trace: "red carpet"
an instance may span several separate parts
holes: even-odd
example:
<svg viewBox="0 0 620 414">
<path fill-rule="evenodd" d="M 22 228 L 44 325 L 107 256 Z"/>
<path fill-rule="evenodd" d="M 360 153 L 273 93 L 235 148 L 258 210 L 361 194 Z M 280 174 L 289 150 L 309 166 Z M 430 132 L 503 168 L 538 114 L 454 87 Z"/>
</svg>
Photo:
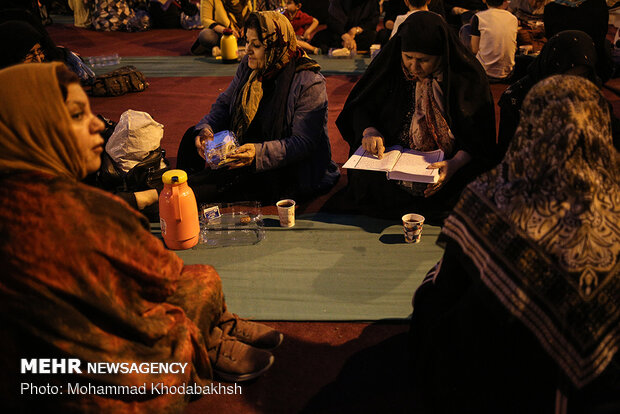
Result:
<svg viewBox="0 0 620 414">
<path fill-rule="evenodd" d="M 268 324 L 287 334 L 284 342 L 274 353 L 276 360 L 271 370 L 257 380 L 241 384 L 243 395 L 227 395 L 205 396 L 189 405 L 185 413 L 241 413 L 245 414 L 264 413 L 297 413 L 304 409 L 309 413 L 385 413 L 408 412 L 408 385 L 406 379 L 406 338 L 407 324 L 395 323 L 358 324 L 354 323 L 304 323 L 276 322 Z"/>
<path fill-rule="evenodd" d="M 128 109 L 143 111 L 148 113 L 158 122 L 164 125 L 164 136 L 162 145 L 174 165 L 179 142 L 187 128 L 197 123 L 204 115 L 208 113 L 212 104 L 220 93 L 227 87 L 233 77 L 171 77 L 169 78 L 148 78 L 149 86 L 145 92 L 129 94 L 117 97 L 91 98 L 91 103 L 93 111 L 115 121 L 119 120 L 121 114 Z M 357 77 L 337 76 L 328 76 L 327 81 L 327 87 L 329 99 L 328 129 L 332 147 L 333 159 L 339 163 L 344 163 L 348 157 L 348 146 L 342 139 L 335 125 L 335 121 Z"/>
<path fill-rule="evenodd" d="M 45 27 L 57 45 L 69 47 L 73 51 L 83 56 L 93 56 L 117 53 L 121 56 L 178 56 L 189 55 L 189 49 L 199 34 L 199 30 L 167 29 L 156 29 L 143 32 L 128 33 L 124 32 L 101 32 L 79 28 L 70 25 L 55 24 Z"/>
</svg>

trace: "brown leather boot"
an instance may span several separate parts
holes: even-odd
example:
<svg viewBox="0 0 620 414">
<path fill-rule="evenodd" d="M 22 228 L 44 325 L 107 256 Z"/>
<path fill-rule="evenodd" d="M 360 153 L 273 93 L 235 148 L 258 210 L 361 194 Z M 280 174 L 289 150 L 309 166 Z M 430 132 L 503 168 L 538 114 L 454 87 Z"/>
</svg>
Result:
<svg viewBox="0 0 620 414">
<path fill-rule="evenodd" d="M 259 376 L 268 370 L 274 362 L 274 356 L 269 352 L 265 350 L 255 348 L 244 343 L 231 336 L 224 334 L 220 328 L 215 327 L 209 338 L 208 354 L 215 374 L 225 381 L 238 382 L 250 380 Z"/>
<path fill-rule="evenodd" d="M 221 315 L 218 325 L 225 334 L 232 336 L 249 345 L 259 348 L 271 350 L 280 345 L 283 339 L 283 334 L 274 329 L 262 324 L 243 319 L 232 313 L 227 310 Z"/>
</svg>

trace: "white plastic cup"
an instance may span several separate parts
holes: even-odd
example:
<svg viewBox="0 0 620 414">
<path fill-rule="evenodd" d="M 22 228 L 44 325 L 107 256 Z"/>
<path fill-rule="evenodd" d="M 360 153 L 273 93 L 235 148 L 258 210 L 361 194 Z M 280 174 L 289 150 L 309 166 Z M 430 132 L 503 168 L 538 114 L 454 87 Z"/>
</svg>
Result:
<svg viewBox="0 0 620 414">
<path fill-rule="evenodd" d="M 403 227 L 405 240 L 408 243 L 416 243 L 420 242 L 423 225 L 425 219 L 422 215 L 411 213 L 402 216 Z"/>
<path fill-rule="evenodd" d="M 370 55 L 371 59 L 375 59 L 373 58 L 380 52 L 381 46 L 380 44 L 372 44 L 370 47 Z"/>
<path fill-rule="evenodd" d="M 290 199 L 283 199 L 276 203 L 277 208 L 281 227 L 289 228 L 295 226 L 295 208 L 296 204 L 294 200 Z"/>
</svg>

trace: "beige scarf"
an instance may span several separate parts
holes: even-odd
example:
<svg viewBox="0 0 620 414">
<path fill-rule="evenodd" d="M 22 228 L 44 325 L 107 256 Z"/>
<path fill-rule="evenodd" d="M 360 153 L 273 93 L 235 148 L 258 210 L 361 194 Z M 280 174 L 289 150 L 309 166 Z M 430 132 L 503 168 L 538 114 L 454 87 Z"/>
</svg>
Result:
<svg viewBox="0 0 620 414">
<path fill-rule="evenodd" d="M 57 63 L 37 63 L 16 65 L 0 71 L 0 171 L 25 170 L 38 171 L 80 179 L 86 176 L 86 169 L 77 144 L 77 140 L 71 129 L 71 119 L 62 97 L 56 74 L 56 67 L 63 64 Z"/>
</svg>

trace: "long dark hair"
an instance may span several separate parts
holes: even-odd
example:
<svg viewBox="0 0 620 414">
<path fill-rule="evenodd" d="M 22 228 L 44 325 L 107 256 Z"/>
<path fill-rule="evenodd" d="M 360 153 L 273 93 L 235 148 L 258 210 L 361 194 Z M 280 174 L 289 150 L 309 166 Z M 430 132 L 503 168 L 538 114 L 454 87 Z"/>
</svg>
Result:
<svg viewBox="0 0 620 414">
<path fill-rule="evenodd" d="M 63 101 L 66 100 L 68 92 L 68 85 L 75 83 L 79 84 L 80 80 L 78 76 L 73 72 L 68 69 L 65 65 L 57 65 L 56 68 L 56 75 L 61 92 L 63 97 Z"/>
<path fill-rule="evenodd" d="M 259 41 L 263 42 L 263 38 L 262 29 L 260 23 L 260 21 L 257 14 L 253 13 L 251 13 L 247 18 L 244 24 L 244 28 L 246 32 L 246 34 L 248 29 L 253 29 L 256 31 Z"/>
</svg>

